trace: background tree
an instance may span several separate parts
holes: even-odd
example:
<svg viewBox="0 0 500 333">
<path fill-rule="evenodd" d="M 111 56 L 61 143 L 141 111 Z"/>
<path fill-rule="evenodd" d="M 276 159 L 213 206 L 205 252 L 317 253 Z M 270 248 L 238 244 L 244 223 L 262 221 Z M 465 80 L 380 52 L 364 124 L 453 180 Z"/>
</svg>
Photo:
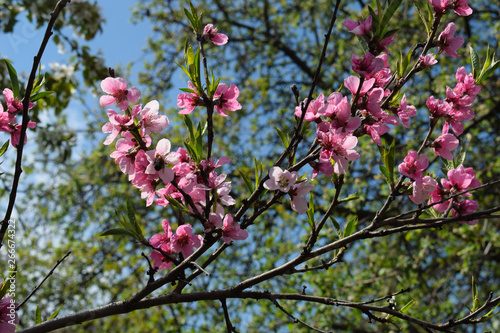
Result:
<svg viewBox="0 0 500 333">
<path fill-rule="evenodd" d="M 31 268 L 19 277 L 22 286 L 34 286 L 58 258 L 71 248 L 73 255 L 35 296 L 44 313 L 48 314 L 64 302 L 62 314 L 129 297 L 145 283 L 147 264 L 140 255 L 141 249 L 124 240 L 116 240 L 94 236 L 116 224 L 115 210 L 131 199 L 148 235 L 158 232 L 158 223 L 168 213 L 144 208 L 144 204 L 109 157 L 110 150 L 101 145 L 103 116 L 89 113 L 89 135 L 95 135 L 96 149 L 78 159 L 71 159 L 71 142 L 56 134 L 65 122 L 42 131 L 40 151 L 55 150 L 63 163 L 56 166 L 49 162 L 54 156 L 48 153 L 42 162 L 58 181 L 30 184 L 23 201 L 18 202 L 19 212 L 34 205 L 32 216 L 23 214 L 24 246 L 19 246 L 19 266 Z M 226 171 L 233 177 L 233 197 L 241 199 L 247 192 L 243 183 L 237 184 L 238 171 L 251 175 L 254 154 L 266 171 L 281 148 L 281 143 L 273 128 L 276 123 L 286 133 L 293 129 L 291 113 L 296 105 L 289 85 L 298 85 L 301 100 L 306 97 L 317 64 L 329 18 L 333 4 L 324 1 L 294 2 L 240 2 L 208 1 L 203 4 L 205 20 L 216 25 L 230 37 L 229 47 L 224 50 L 209 48 L 208 53 L 228 59 L 224 73 L 240 85 L 243 110 L 215 124 L 221 132 L 215 148 L 236 160 L 239 166 Z M 499 285 L 498 259 L 499 255 L 498 225 L 493 221 L 481 221 L 475 228 L 452 224 L 439 229 L 418 231 L 360 242 L 348 249 L 343 262 L 328 270 L 280 277 L 258 287 L 276 292 L 300 292 L 305 285 L 307 294 L 334 294 L 336 298 L 364 302 L 411 287 L 411 292 L 396 297 L 399 305 L 415 299 L 414 311 L 423 318 L 445 321 L 467 312 L 463 304 L 471 304 L 470 277 L 475 275 L 482 297 Z M 251 235 L 243 247 L 235 246 L 225 251 L 211 277 L 198 279 L 192 290 L 216 289 L 233 285 L 242 279 L 273 268 L 300 251 L 295 245 L 307 235 L 305 223 L 283 205 L 277 205 L 250 227 Z M 136 8 L 135 20 L 150 19 L 156 26 L 148 47 L 156 57 L 145 68 L 141 81 L 150 89 L 147 94 L 161 100 L 159 104 L 173 106 L 167 113 L 172 120 L 178 110 L 168 98 L 173 76 L 178 68 L 171 64 L 182 62 L 182 42 L 191 33 L 180 4 L 175 1 L 142 1 Z M 209 331 L 225 330 L 223 309 L 216 301 L 148 309 L 84 324 L 67 331 L 113 331 L 140 321 L 144 330 Z M 499 178 L 498 140 L 499 79 L 496 73 L 485 84 L 474 109 L 476 117 L 466 128 L 460 140 L 468 143 L 467 162 L 481 172 L 477 176 L 484 183 Z M 363 162 L 353 163 L 350 173 L 358 179 L 345 190 L 360 198 L 340 207 L 335 216 L 342 223 L 357 215 L 359 227 L 366 226 L 387 194 L 385 183 L 376 166 L 380 157 L 367 137 L 359 142 Z M 337 90 L 350 70 L 351 49 L 362 53 L 361 44 L 340 25 L 344 19 L 356 19 L 367 3 L 359 1 L 342 6 L 318 85 L 324 95 Z M 475 15 L 454 19 L 462 36 L 475 47 L 481 59 L 485 59 L 486 45 L 498 47 L 499 7 L 491 2 L 477 1 L 471 4 Z M 307 304 L 282 302 L 283 308 L 295 307 L 312 325 L 347 332 L 377 332 L 382 327 L 369 322 L 361 312 L 343 309 L 333 312 L 330 307 L 311 307 Z M 270 302 L 228 301 L 228 307 L 250 309 L 246 314 L 232 314 L 233 325 L 247 331 L 309 330 L 293 323 Z M 410 82 L 413 91 L 421 91 L 420 95 L 408 95 L 410 103 L 424 111 L 427 95 L 444 96 L 445 87 L 467 55 L 466 49 L 462 47 L 458 61 L 443 60 L 431 71 L 425 71 Z M 393 22 L 398 22 L 398 38 L 390 48 L 394 56 L 423 41 L 421 22 L 411 2 L 404 1 Z M 105 76 L 96 59 L 75 46 L 76 63 L 86 71 L 89 85 Z M 391 132 L 400 151 L 411 150 L 425 134 L 425 126 L 416 126 L 413 133 Z M 334 186 L 324 178 L 324 191 L 315 190 L 316 211 L 327 211 L 323 200 L 334 196 Z M 498 186 L 474 195 L 482 207 L 498 200 Z M 174 146 L 180 146 L 186 134 L 180 124 L 171 124 L 168 134 Z M 76 29 L 96 31 L 92 21 L 73 19 Z M 63 111 L 65 98 L 47 100 L 47 108 Z M 25 6 L 37 21 L 37 11 L 50 12 L 51 5 L 36 7 Z M 87 7 L 74 13 L 98 13 L 92 5 L 81 1 Z M 410 208 L 406 199 L 395 205 L 398 211 Z M 426 124 L 425 111 L 416 121 Z M 23 311 L 21 317 L 24 327 L 29 324 Z M 409 325 L 405 330 L 418 332 L 419 328 Z M 327 234 L 336 233 L 331 223 Z M 483 325 L 468 330 L 484 331 Z M 70 45 L 78 42 L 60 37 Z M 232 265 L 236 256 L 242 265 Z M 25 312 L 34 313 L 33 308 L 25 307 Z M 481 34 L 472 33 L 481 26 Z M 238 133 L 259 133 L 253 136 Z"/>
</svg>

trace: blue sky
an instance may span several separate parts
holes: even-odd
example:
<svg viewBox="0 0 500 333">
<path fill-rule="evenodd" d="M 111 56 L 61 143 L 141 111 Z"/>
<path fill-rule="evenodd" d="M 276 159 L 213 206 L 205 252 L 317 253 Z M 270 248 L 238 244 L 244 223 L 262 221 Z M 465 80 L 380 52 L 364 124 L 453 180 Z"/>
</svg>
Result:
<svg viewBox="0 0 500 333">
<path fill-rule="evenodd" d="M 132 24 L 130 20 L 132 9 L 138 0 L 119 0 L 112 1 L 100 0 L 98 3 L 106 20 L 102 33 L 98 34 L 95 39 L 87 44 L 93 52 L 100 50 L 109 64 L 124 64 L 138 60 L 143 56 L 143 48 L 146 44 L 146 39 L 151 30 L 149 22 L 145 21 L 138 24 Z M 13 60 L 14 65 L 18 71 L 28 73 L 31 69 L 34 56 L 38 50 L 44 34 L 45 28 L 38 30 L 24 17 L 20 15 L 21 20 L 16 26 L 13 34 L 5 35 L 0 35 L 0 55 Z M 42 66 L 53 62 L 66 63 L 70 54 L 60 54 L 57 48 L 53 42 L 49 42 L 42 58 Z M 134 64 L 135 67 L 142 66 L 142 60 Z"/>
</svg>

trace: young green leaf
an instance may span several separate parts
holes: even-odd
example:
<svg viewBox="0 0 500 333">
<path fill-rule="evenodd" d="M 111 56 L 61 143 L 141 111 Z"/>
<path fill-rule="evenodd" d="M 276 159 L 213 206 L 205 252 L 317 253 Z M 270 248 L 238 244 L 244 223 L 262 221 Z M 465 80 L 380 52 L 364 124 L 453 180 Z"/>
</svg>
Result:
<svg viewBox="0 0 500 333">
<path fill-rule="evenodd" d="M 353 234 L 357 225 L 358 221 L 357 217 L 354 217 L 350 219 L 345 226 L 344 231 L 344 238 L 349 236 Z"/>
<path fill-rule="evenodd" d="M 389 5 L 385 11 L 383 15 L 383 17 L 380 24 L 380 30 L 386 29 L 390 20 L 396 11 L 399 7 L 402 1 L 403 0 L 393 0 Z"/>
<path fill-rule="evenodd" d="M 472 288 L 471 286 L 472 292 L 472 296 L 473 302 L 471 310 L 471 312 L 473 312 L 477 310 L 479 308 L 480 304 L 478 296 L 478 291 L 477 284 L 475 280 L 474 276 L 472 276 Z"/>
<path fill-rule="evenodd" d="M 41 312 L 38 304 L 37 304 L 35 312 L 35 324 L 39 324 L 42 323 L 41 314 Z"/>
<path fill-rule="evenodd" d="M 136 239 L 136 237 L 135 233 L 127 229 L 123 228 L 111 228 L 101 233 L 100 236 L 119 235 L 123 235 L 131 237 L 135 239 Z"/>
<path fill-rule="evenodd" d="M 254 192 L 254 188 L 252 183 L 250 179 L 239 169 L 238 170 L 238 171 L 243 179 L 245 184 L 245 185 L 250 193 L 252 193 Z"/>
<path fill-rule="evenodd" d="M 7 151 L 9 144 L 10 140 L 7 140 L 2 146 L 1 148 L 0 146 L 0 156 L 1 156 Z"/>
<path fill-rule="evenodd" d="M 19 96 L 19 83 L 17 73 L 15 69 L 12 65 L 10 61 L 6 59 L 3 59 L 8 69 L 8 71 L 10 78 L 14 98 L 18 98 Z"/>
<path fill-rule="evenodd" d="M 401 308 L 399 312 L 401 313 L 405 313 L 415 304 L 415 300 L 413 299 L 411 300 Z"/>
<path fill-rule="evenodd" d="M 329 217 L 332 222 L 334 228 L 337 234 L 338 239 L 342 239 L 343 235 L 342 230 L 340 225 L 333 216 L 330 215 Z"/>
<path fill-rule="evenodd" d="M 57 310 L 46 320 L 48 320 L 56 318 L 63 306 L 63 304 L 61 304 Z"/>
<path fill-rule="evenodd" d="M 289 144 L 287 136 L 276 126 L 274 126 L 283 144 L 286 150 L 286 147 L 287 149 Z"/>
<path fill-rule="evenodd" d="M 35 102 L 36 101 L 52 94 L 53 93 L 55 93 L 52 91 L 46 91 L 37 93 L 31 95 L 30 100 L 31 102 Z"/>
<path fill-rule="evenodd" d="M 474 78 L 477 79 L 480 74 L 480 67 L 479 58 L 477 54 L 471 45 L 469 45 L 470 55 L 472 67 L 472 73 Z"/>
</svg>

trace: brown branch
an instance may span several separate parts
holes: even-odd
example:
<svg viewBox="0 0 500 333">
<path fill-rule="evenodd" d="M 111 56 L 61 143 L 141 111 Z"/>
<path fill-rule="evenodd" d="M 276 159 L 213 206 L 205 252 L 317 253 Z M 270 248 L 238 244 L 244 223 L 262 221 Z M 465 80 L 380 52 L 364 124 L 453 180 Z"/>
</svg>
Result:
<svg viewBox="0 0 500 333">
<path fill-rule="evenodd" d="M 265 291 L 236 291 L 233 289 L 210 291 L 181 294 L 177 293 L 173 293 L 145 299 L 130 306 L 126 306 L 126 302 L 122 301 L 109 304 L 105 306 L 68 315 L 64 317 L 53 319 L 32 327 L 27 328 L 17 332 L 22 333 L 36 333 L 47 332 L 85 322 L 114 315 L 122 314 L 141 309 L 145 309 L 157 306 L 172 304 L 188 303 L 200 301 L 219 301 L 222 299 L 243 299 L 266 300 L 290 300 L 314 303 L 328 305 L 334 307 L 341 306 L 359 310 L 364 313 L 371 312 L 382 313 L 390 315 L 420 326 L 428 331 L 430 329 L 442 332 L 452 332 L 451 328 L 467 323 L 474 324 L 479 322 L 476 320 L 471 320 L 470 315 L 456 320 L 450 320 L 443 324 L 437 324 L 410 316 L 402 313 L 397 310 L 387 306 L 376 306 L 360 302 L 353 302 L 325 297 L 312 296 L 299 293 L 279 294 L 281 293 L 272 293 Z M 479 309 L 473 315 L 477 315 L 479 311 L 485 311 L 500 302 L 500 297 L 493 300 L 488 301 Z"/>
</svg>

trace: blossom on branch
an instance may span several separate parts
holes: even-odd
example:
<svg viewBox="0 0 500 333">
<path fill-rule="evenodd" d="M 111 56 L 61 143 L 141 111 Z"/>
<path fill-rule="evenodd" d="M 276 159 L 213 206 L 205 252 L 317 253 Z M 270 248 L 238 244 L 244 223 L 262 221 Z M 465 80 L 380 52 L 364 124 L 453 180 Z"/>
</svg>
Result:
<svg viewBox="0 0 500 333">
<path fill-rule="evenodd" d="M 299 177 L 297 171 L 290 172 L 287 170 L 283 171 L 280 167 L 274 166 L 269 171 L 269 179 L 264 182 L 264 188 L 271 190 L 279 190 L 286 193 L 290 190 L 291 186 L 293 186 Z"/>
<path fill-rule="evenodd" d="M 108 94 L 100 97 L 100 106 L 110 106 L 116 103 L 120 110 L 127 110 L 129 103 L 136 103 L 139 99 L 141 95 L 140 91 L 137 88 L 133 87 L 129 89 L 129 87 L 125 80 L 121 78 L 108 77 L 101 82 L 101 87 L 104 92 Z"/>
<path fill-rule="evenodd" d="M 217 88 L 213 97 L 214 106 L 216 111 L 222 116 L 227 116 L 226 110 L 229 111 L 234 111 L 238 110 L 242 108 L 241 104 L 236 100 L 239 95 L 239 90 L 235 84 L 231 84 L 229 89 L 225 83 L 220 83 Z"/>
<path fill-rule="evenodd" d="M 213 24 L 207 24 L 204 28 L 203 33 L 204 37 L 208 40 L 209 40 L 216 45 L 220 46 L 225 44 L 229 41 L 227 35 L 221 33 L 217 33 L 218 29 L 213 26 Z"/>
<path fill-rule="evenodd" d="M 443 32 L 439 35 L 438 40 L 441 44 L 439 47 L 439 51 L 446 53 L 450 56 L 456 58 L 458 57 L 457 50 L 464 44 L 464 40 L 461 36 L 454 37 L 456 30 L 456 25 L 452 22 L 446 26 Z"/>
</svg>

